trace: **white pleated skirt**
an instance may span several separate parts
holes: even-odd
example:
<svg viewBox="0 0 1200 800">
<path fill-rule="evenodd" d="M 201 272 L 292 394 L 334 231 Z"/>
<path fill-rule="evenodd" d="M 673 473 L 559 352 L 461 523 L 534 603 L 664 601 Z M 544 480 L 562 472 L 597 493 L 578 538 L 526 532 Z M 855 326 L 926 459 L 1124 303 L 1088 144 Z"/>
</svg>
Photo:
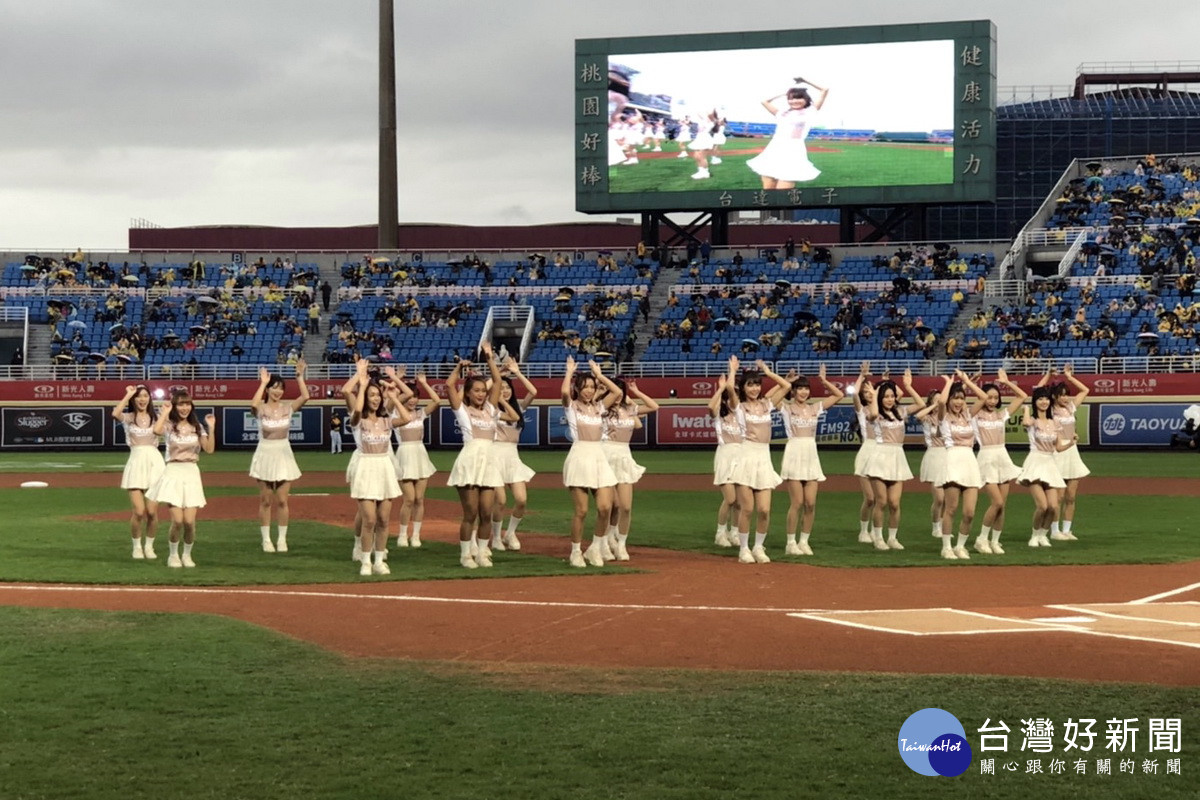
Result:
<svg viewBox="0 0 1200 800">
<path fill-rule="evenodd" d="M 473 439 L 464 444 L 455 461 L 446 485 L 456 487 L 494 487 L 504 485 L 493 459 L 493 440 Z"/>
<path fill-rule="evenodd" d="M 926 447 L 919 468 L 919 481 L 929 483 L 936 487 L 941 485 L 946 463 L 946 448 L 942 446 Z"/>
<path fill-rule="evenodd" d="M 393 499 L 402 494 L 389 453 L 373 454 L 360 454 L 354 467 L 350 485 L 350 496 L 356 500 L 380 501 Z"/>
<path fill-rule="evenodd" d="M 877 446 L 877 441 L 873 438 L 867 438 L 861 444 L 855 458 L 853 475 L 862 477 L 866 476 L 865 470 L 872 453 Z"/>
<path fill-rule="evenodd" d="M 784 452 L 780 475 L 783 480 L 808 481 L 825 481 L 826 477 L 822 471 L 815 438 L 811 437 L 794 437 L 788 439 Z"/>
<path fill-rule="evenodd" d="M 972 447 L 955 446 L 945 449 L 945 462 L 941 482 L 935 485 L 944 486 L 952 484 L 964 488 L 981 488 L 984 482 Z"/>
<path fill-rule="evenodd" d="M 736 483 L 737 469 L 741 455 L 741 442 L 719 444 L 714 455 L 714 485 L 720 486 Z"/>
<path fill-rule="evenodd" d="M 147 494 L 147 498 L 156 502 L 180 508 L 203 508 L 207 504 L 197 462 L 168 462 L 159 481 Z"/>
<path fill-rule="evenodd" d="M 392 460 L 399 481 L 417 481 L 427 479 L 437 472 L 437 468 L 430 459 L 422 441 L 408 441 L 400 443 L 393 454 Z"/>
<path fill-rule="evenodd" d="M 1076 445 L 1072 445 L 1069 449 L 1055 453 L 1054 457 L 1062 478 L 1066 480 L 1079 479 L 1090 475 L 1090 471 L 1083 462 Z"/>
<path fill-rule="evenodd" d="M 902 444 L 878 443 L 873 449 L 864 470 L 866 476 L 875 479 L 891 482 L 910 480 L 914 477 L 908 464 Z"/>
<path fill-rule="evenodd" d="M 495 466 L 504 485 L 528 482 L 537 474 L 520 460 L 517 443 L 495 441 L 492 450 Z"/>
<path fill-rule="evenodd" d="M 1002 484 L 1015 480 L 1022 470 L 1015 465 L 1004 445 L 990 445 L 981 447 L 977 456 L 980 472 L 985 484 Z"/>
<path fill-rule="evenodd" d="M 735 483 L 749 487 L 755 491 L 770 490 L 776 488 L 783 480 L 773 467 L 769 444 L 745 441 L 741 445 L 741 452 L 735 475 Z"/>
<path fill-rule="evenodd" d="M 593 489 L 616 486 L 617 480 L 609 464 L 601 442 L 578 441 L 573 443 L 564 462 L 562 470 L 563 482 L 565 486 Z"/>
<path fill-rule="evenodd" d="M 160 479 L 165 468 L 165 461 L 161 451 L 157 447 L 149 445 L 132 446 L 122 476 L 120 487 L 125 490 L 138 490 L 147 491 L 156 485 Z"/>
<path fill-rule="evenodd" d="M 633 458 L 629 444 L 609 441 L 602 441 L 601 443 L 610 467 L 616 479 L 616 484 L 636 484 L 645 472 L 645 468 L 638 464 Z"/>
<path fill-rule="evenodd" d="M 250 477 L 262 481 L 273 482 L 294 481 L 301 477 L 301 472 L 296 461 L 288 439 L 260 439 L 256 447 L 249 470 Z"/>
<path fill-rule="evenodd" d="M 361 457 L 361 451 L 356 447 L 352 452 L 351 456 L 347 465 L 345 473 L 345 480 L 348 485 L 352 485 L 354 473 Z"/>
<path fill-rule="evenodd" d="M 1065 488 L 1065 483 L 1058 468 L 1054 454 L 1036 450 L 1029 453 L 1019 474 L 1017 480 L 1020 484 L 1026 486 L 1036 483 L 1043 484 L 1050 488 Z"/>
</svg>

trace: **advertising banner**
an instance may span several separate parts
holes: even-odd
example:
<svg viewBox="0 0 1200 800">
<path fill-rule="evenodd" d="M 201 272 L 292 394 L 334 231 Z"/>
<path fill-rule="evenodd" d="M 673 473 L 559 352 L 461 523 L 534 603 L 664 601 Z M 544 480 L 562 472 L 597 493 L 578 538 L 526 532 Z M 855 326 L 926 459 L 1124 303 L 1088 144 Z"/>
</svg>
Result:
<svg viewBox="0 0 1200 800">
<path fill-rule="evenodd" d="M 569 433 L 569 426 L 566 419 L 565 410 L 561 404 L 550 406 L 544 406 L 547 414 L 547 440 L 549 445 L 568 445 L 572 443 Z M 648 442 L 648 429 L 653 423 L 654 413 L 643 418 L 643 426 L 633 431 L 631 441 L 631 447 L 645 446 Z"/>
<path fill-rule="evenodd" d="M 49 448 L 64 449 L 102 447 L 104 443 L 104 421 L 109 411 L 102 407 L 72 407 L 68 408 L 3 408 L 0 437 L 4 447 L 25 448 Z"/>
<path fill-rule="evenodd" d="M 457 420 L 452 409 L 442 406 L 439 410 L 439 433 L 438 440 L 440 445 L 461 446 L 463 440 Z M 520 436 L 519 445 L 535 446 L 539 444 L 539 425 L 540 411 L 538 406 L 532 406 L 524 411 L 525 424 Z"/>
<path fill-rule="evenodd" d="M 246 407 L 228 407 L 222 409 L 219 423 L 222 446 L 249 446 L 257 444 L 259 437 L 259 426 L 257 417 Z M 289 433 L 289 440 L 292 445 L 326 445 L 324 417 L 321 408 L 307 406 L 292 415 Z"/>
<path fill-rule="evenodd" d="M 112 423 L 112 431 L 111 442 L 113 446 L 124 448 L 127 444 L 125 436 L 124 426 L 118 421 L 112 419 L 110 415 L 111 409 L 106 409 L 105 417 Z M 195 413 L 202 423 L 204 419 L 208 414 L 216 414 L 215 409 L 211 406 L 195 406 Z M 218 426 L 222 426 L 222 420 L 218 415 Z"/>
<path fill-rule="evenodd" d="M 1171 435 L 1181 429 L 1185 421 L 1182 412 L 1191 404 L 1177 403 L 1155 404 L 1146 403 L 1114 404 L 1099 404 L 1098 415 L 1099 444 L 1107 446 L 1169 446 Z"/>
</svg>

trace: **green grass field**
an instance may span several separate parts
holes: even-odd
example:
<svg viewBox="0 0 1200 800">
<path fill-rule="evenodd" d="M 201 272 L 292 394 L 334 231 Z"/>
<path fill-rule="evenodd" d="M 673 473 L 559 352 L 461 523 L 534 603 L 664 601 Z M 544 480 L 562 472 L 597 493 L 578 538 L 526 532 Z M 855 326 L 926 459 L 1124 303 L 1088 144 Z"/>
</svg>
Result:
<svg viewBox="0 0 1200 800">
<path fill-rule="evenodd" d="M 1194 690 L 982 677 L 921 677 L 869 674 L 685 672 L 349 660 L 239 622 L 212 617 L 0 608 L 0 798 L 184 798 L 537 797 L 712 798 L 734 795 L 769 798 L 818 797 L 1194 797 L 1193 752 L 1200 718 Z M 120 453 L 0 454 L 0 473 L 42 472 L 52 489 L 0 489 L 0 580 L 183 584 L 355 582 L 344 529 L 294 519 L 287 562 L 256 552 L 256 523 L 200 518 L 199 570 L 179 571 L 128 559 L 124 521 L 79 523 L 77 515 L 126 509 L 118 481 Z M 1189 522 L 1200 517 L 1197 497 L 1089 495 L 1085 481 L 1077 525 L 1083 539 L 1069 548 L 1024 548 L 1030 506 L 1026 492 L 1014 491 L 1004 564 L 1133 563 L 1195 559 L 1200 552 Z M 1138 718 L 1144 738 L 1149 717 L 1182 719 L 1184 752 L 1156 757 L 1158 774 L 1143 773 L 1147 744 L 1139 738 L 1135 774 L 1099 775 L 1093 761 L 1108 755 L 1100 735 L 1086 775 L 1027 774 L 1019 720 L 1032 717 L 1109 719 Z M 909 772 L 896 753 L 896 734 L 907 715 L 932 705 L 958 715 L 974 744 L 985 718 L 1004 719 L 1013 730 L 1009 753 L 1019 771 L 980 775 L 979 760 L 959 779 L 930 779 Z M 655 547 L 710 552 L 715 493 L 640 491 L 635 509 L 635 539 Z M 857 494 L 828 491 L 819 499 L 814 564 L 843 569 L 881 563 L 875 554 L 853 543 Z M 570 510 L 556 474 L 563 452 L 529 450 L 523 458 L 540 473 L 523 530 L 562 533 Z M 1200 461 L 1188 453 L 1084 453 L 1096 476 L 1194 476 Z M 982 557 L 964 565 L 941 562 L 926 529 L 927 495 L 912 484 L 904 499 L 906 552 L 886 554 L 887 563 L 987 570 Z M 480 578 L 458 569 L 452 544 L 407 552 L 389 580 Z M 654 472 L 704 474 L 711 465 L 708 451 L 660 451 L 637 456 Z M 560 560 L 521 554 L 500 559 L 489 577 L 567 574 Z M 55 473 L 86 471 L 110 473 L 113 489 L 53 489 Z M 245 471 L 250 452 L 227 451 L 202 459 L 203 470 Z M 347 456 L 298 452 L 303 470 L 340 470 Z M 852 451 L 822 453 L 827 475 L 849 472 Z M 329 502 L 346 502 L 345 488 L 302 479 L 296 492 L 332 492 Z M 774 557 L 782 539 L 785 499 L 778 495 L 771 529 Z M 210 500 L 255 493 L 247 487 L 210 490 Z M 1166 757 L 1182 758 L 1182 775 L 1166 775 Z M 432 454 L 441 469 L 447 470 L 454 453 Z M 440 488 L 431 497 L 453 501 L 453 491 Z M 1064 759 L 1059 734 L 1054 755 Z"/>
<path fill-rule="evenodd" d="M 954 181 L 953 151 L 951 147 L 883 142 L 839 142 L 810 140 L 808 144 L 810 160 L 822 173 L 817 179 L 797 185 L 802 190 L 830 187 L 841 188 L 904 185 L 948 184 Z M 755 154 L 743 152 L 749 150 L 760 151 L 769 140 L 731 138 L 719 153 L 723 163 L 710 166 L 712 178 L 705 180 L 695 180 L 690 177 L 697 167 L 691 158 L 678 158 L 679 147 L 672 142 L 665 143 L 662 153 L 639 152 L 639 164 L 617 165 L 609 168 L 609 184 L 611 193 L 692 191 L 703 189 L 761 189 L 761 178 L 745 164 Z"/>
</svg>

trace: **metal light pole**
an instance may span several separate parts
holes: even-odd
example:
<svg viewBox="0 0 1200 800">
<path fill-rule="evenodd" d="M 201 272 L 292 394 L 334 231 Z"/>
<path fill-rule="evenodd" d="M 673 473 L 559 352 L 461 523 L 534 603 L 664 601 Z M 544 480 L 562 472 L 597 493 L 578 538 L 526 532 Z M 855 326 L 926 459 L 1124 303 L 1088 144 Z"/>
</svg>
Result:
<svg viewBox="0 0 1200 800">
<path fill-rule="evenodd" d="M 378 202 L 378 250 L 393 251 L 398 250 L 398 207 L 396 117 L 395 45 L 394 34 L 394 0 L 380 0 L 379 65 L 379 149 Z"/>
</svg>

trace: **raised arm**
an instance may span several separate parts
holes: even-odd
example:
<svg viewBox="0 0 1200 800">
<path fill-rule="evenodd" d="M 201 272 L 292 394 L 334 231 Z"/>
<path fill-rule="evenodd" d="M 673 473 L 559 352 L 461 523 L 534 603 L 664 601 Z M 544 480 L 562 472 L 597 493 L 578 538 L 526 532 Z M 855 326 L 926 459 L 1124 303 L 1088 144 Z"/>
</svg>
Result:
<svg viewBox="0 0 1200 800">
<path fill-rule="evenodd" d="M 489 388 L 488 401 L 493 407 L 497 407 L 499 402 L 502 389 L 502 377 L 490 342 L 484 342 L 481 346 L 485 356 L 491 380 L 491 384 Z"/>
<path fill-rule="evenodd" d="M 416 377 L 417 384 L 426 394 L 429 399 L 424 406 L 424 410 L 427 416 L 431 416 L 435 410 L 439 407 L 441 401 L 440 397 L 428 382 L 424 372 L 419 372 Z"/>
<path fill-rule="evenodd" d="M 872 421 L 878 417 L 878 408 L 876 402 L 876 388 L 869 382 L 864 381 L 861 386 L 860 392 L 856 393 L 856 397 L 861 397 L 861 409 L 868 421 Z"/>
<path fill-rule="evenodd" d="M 906 368 L 902 378 L 902 384 L 906 394 L 914 401 L 914 405 L 919 409 L 925 408 L 926 403 L 924 397 L 919 394 L 912 385 L 912 378 L 911 369 Z"/>
<path fill-rule="evenodd" d="M 355 381 L 360 389 L 353 396 L 353 402 L 347 404 L 351 412 L 349 423 L 353 427 L 360 421 L 365 402 L 365 398 L 369 382 L 368 373 L 369 362 L 364 359 L 359 359 L 356 364 L 356 372 Z"/>
<path fill-rule="evenodd" d="M 568 356 L 566 360 L 564 377 L 561 386 L 560 394 L 561 396 L 561 405 L 564 407 L 569 407 L 572 401 L 571 394 L 572 385 L 577 365 L 572 355 Z"/>
<path fill-rule="evenodd" d="M 265 367 L 260 367 L 259 372 L 260 382 L 251 400 L 250 405 L 252 413 L 257 416 L 259 414 L 268 383 L 270 380 L 270 371 Z"/>
<path fill-rule="evenodd" d="M 359 375 L 357 369 L 351 376 L 341 389 L 342 397 L 346 410 L 350 412 L 354 412 L 355 394 L 359 386 Z"/>
<path fill-rule="evenodd" d="M 813 108 L 819 110 L 823 105 L 829 92 L 829 88 L 821 87 L 810 81 L 799 81 L 807 84 L 817 91 L 817 95 L 813 101 Z"/>
<path fill-rule="evenodd" d="M 1002 368 L 997 375 L 997 382 L 1009 388 L 1014 394 L 1014 398 L 1010 403 L 1008 409 L 1008 415 L 1012 417 L 1023 404 L 1028 395 L 1014 382 L 1009 379 L 1005 371 Z"/>
<path fill-rule="evenodd" d="M 500 413 L 500 420 L 514 424 L 518 422 L 521 418 L 521 413 L 509 402 L 500 399 L 498 402 L 498 409 Z"/>
<path fill-rule="evenodd" d="M 155 434 L 160 436 L 164 433 L 172 406 L 169 398 L 163 401 L 158 412 L 154 426 L 154 430 Z"/>
<path fill-rule="evenodd" d="M 590 365 L 592 374 L 595 378 L 598 384 L 607 389 L 608 393 L 601 401 L 606 409 L 610 408 L 621 399 L 622 395 L 621 389 L 612 380 L 605 376 L 598 362 L 591 360 Z"/>
<path fill-rule="evenodd" d="M 835 384 L 829 381 L 827 377 L 826 365 L 822 363 L 819 365 L 818 378 L 828 394 L 821 402 L 824 409 L 827 410 L 842 399 L 845 396 L 843 391 Z"/>
<path fill-rule="evenodd" d="M 708 405 L 711 415 L 715 418 L 720 416 L 720 408 L 722 395 L 726 393 L 727 380 L 725 375 L 718 376 L 716 390 L 710 399 Z"/>
<path fill-rule="evenodd" d="M 395 381 L 390 384 L 384 396 L 391 400 L 393 414 L 391 418 L 393 427 L 400 427 L 412 421 L 413 416 L 405 404 L 405 400 L 401 393 L 402 388 L 407 389 L 402 381 Z M 407 394 L 411 398 L 411 391 Z"/>
<path fill-rule="evenodd" d="M 856 412 L 862 410 L 863 406 L 862 395 L 864 387 L 869 385 L 867 382 L 867 378 L 870 373 L 870 368 L 869 361 L 863 361 L 860 366 L 860 372 L 855 382 L 854 387 L 853 400 Z"/>
<path fill-rule="evenodd" d="M 123 416 L 132 398 L 137 391 L 137 386 L 130 385 L 125 387 L 126 391 L 123 397 L 113 408 L 111 414 L 112 418 L 119 422 L 123 421 Z M 149 400 L 152 404 L 153 399 Z"/>
<path fill-rule="evenodd" d="M 510 357 L 505 363 L 505 366 L 511 374 L 517 378 L 523 386 L 526 393 L 524 397 L 517 402 L 520 411 L 524 412 L 537 396 L 538 392 L 536 386 L 520 371 L 518 363 Z"/>
<path fill-rule="evenodd" d="M 210 413 L 204 419 L 206 431 L 205 434 L 200 436 L 201 446 L 204 452 L 211 455 L 215 450 L 216 434 L 215 429 L 216 423 L 216 419 L 215 415 Z"/>
<path fill-rule="evenodd" d="M 1041 387 L 1047 385 L 1054 371 L 1053 368 L 1048 368 L 1046 371 L 1035 385 L 1034 384 L 1035 388 Z"/>
<path fill-rule="evenodd" d="M 627 391 L 642 402 L 637 411 L 638 416 L 644 416 L 659 410 L 659 405 L 655 400 L 640 390 L 635 381 L 631 380 L 627 382 Z"/>
<path fill-rule="evenodd" d="M 725 389 L 727 393 L 727 402 L 730 410 L 736 409 L 740 403 L 737 391 L 737 373 L 739 366 L 739 361 L 736 356 L 731 356 L 729 360 L 729 367 L 726 380 Z"/>
<path fill-rule="evenodd" d="M 458 411 L 462 404 L 462 394 L 460 390 L 459 383 L 462 377 L 464 369 L 470 365 L 470 361 L 460 359 L 456 363 L 446 382 L 447 398 L 451 408 Z"/>
<path fill-rule="evenodd" d="M 972 412 L 977 412 L 984 407 L 986 399 L 986 394 L 971 377 L 961 370 L 956 370 L 956 376 L 968 390 L 970 390 L 979 401 L 971 408 Z"/>
<path fill-rule="evenodd" d="M 766 377 L 771 380 L 773 384 L 772 389 L 764 395 L 772 405 L 777 405 L 787 394 L 791 387 L 791 379 L 798 377 L 794 372 L 790 373 L 788 379 L 783 378 L 774 372 L 767 366 L 766 362 L 760 359 L 756 361 L 756 368 Z"/>
<path fill-rule="evenodd" d="M 307 365 L 305 359 L 301 358 L 297 361 L 295 372 L 299 390 L 299 394 L 297 400 L 292 403 L 292 408 L 293 412 L 299 411 L 309 400 L 310 396 L 306 376 Z"/>
<path fill-rule="evenodd" d="M 1090 392 L 1089 388 L 1074 376 L 1073 365 L 1069 364 L 1063 368 L 1063 374 L 1066 379 L 1077 391 L 1074 402 L 1077 408 L 1081 406 Z"/>
</svg>

